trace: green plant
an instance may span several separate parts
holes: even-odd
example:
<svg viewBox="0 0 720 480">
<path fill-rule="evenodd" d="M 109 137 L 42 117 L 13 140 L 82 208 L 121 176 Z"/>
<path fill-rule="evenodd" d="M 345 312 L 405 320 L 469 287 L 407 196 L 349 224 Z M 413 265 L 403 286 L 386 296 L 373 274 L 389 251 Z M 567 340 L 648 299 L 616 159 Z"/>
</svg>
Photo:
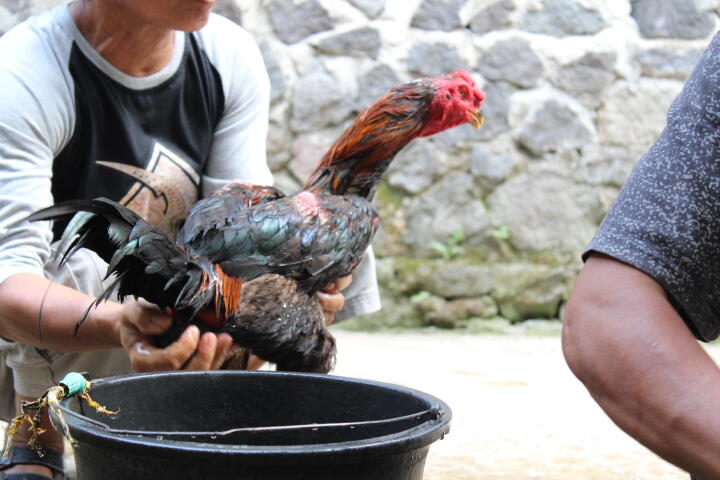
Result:
<svg viewBox="0 0 720 480">
<path fill-rule="evenodd" d="M 464 238 L 464 231 L 460 229 L 449 235 L 445 243 L 434 241 L 428 244 L 428 248 L 439 254 L 444 260 L 451 260 L 461 255 L 465 252 L 465 248 L 462 245 Z"/>
<path fill-rule="evenodd" d="M 496 241 L 499 252 L 505 259 L 509 259 L 515 256 L 514 250 L 511 244 L 511 232 L 508 226 L 503 225 L 493 230 L 492 235 Z"/>
<path fill-rule="evenodd" d="M 493 236 L 497 239 L 502 241 L 506 241 L 510 239 L 510 231 L 509 227 L 505 226 L 501 226 L 493 231 Z"/>
<path fill-rule="evenodd" d="M 409 298 L 411 302 L 416 304 L 421 303 L 431 297 L 433 295 L 429 292 L 424 290 L 417 293 L 416 293 Z"/>
</svg>

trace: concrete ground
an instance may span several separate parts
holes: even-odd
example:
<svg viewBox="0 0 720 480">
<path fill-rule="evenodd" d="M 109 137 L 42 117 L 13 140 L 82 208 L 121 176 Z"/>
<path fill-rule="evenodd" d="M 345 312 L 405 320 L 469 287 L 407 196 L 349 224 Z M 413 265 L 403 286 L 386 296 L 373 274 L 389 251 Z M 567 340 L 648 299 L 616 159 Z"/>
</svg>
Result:
<svg viewBox="0 0 720 480">
<path fill-rule="evenodd" d="M 633 480 L 689 479 L 688 475 L 662 460 L 630 438 L 610 421 L 568 369 L 562 356 L 559 335 L 540 337 L 524 335 L 474 335 L 435 331 L 389 334 L 337 332 L 339 356 L 335 374 L 385 381 L 418 389 L 439 397 L 451 407 L 453 414 L 451 433 L 431 447 L 426 466 L 425 480 L 545 479 L 550 480 Z M 710 346 L 709 350 L 716 358 L 720 357 L 719 346 Z"/>
<path fill-rule="evenodd" d="M 452 408 L 453 416 L 450 434 L 431 446 L 425 470 L 425 480 L 545 479 L 550 480 L 652 480 L 690 479 L 688 475 L 660 459 L 619 430 L 595 404 L 564 363 L 557 333 L 538 336 L 518 332 L 502 335 L 475 335 L 441 331 L 416 331 L 400 333 L 365 333 L 336 330 L 339 354 L 335 374 L 383 381 L 411 387 L 438 396 Z M 707 348 L 716 359 L 720 358 L 720 346 L 712 345 Z"/>
</svg>

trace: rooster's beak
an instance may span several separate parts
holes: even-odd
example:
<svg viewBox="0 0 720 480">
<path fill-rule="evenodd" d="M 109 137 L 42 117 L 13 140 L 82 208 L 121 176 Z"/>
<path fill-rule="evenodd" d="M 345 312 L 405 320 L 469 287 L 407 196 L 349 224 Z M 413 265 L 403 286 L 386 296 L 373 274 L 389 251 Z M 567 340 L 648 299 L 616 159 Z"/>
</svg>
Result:
<svg viewBox="0 0 720 480">
<path fill-rule="evenodd" d="M 484 122 L 484 118 L 481 112 L 479 111 L 467 111 L 468 117 L 468 122 L 471 123 L 474 128 L 479 129 L 481 128 Z"/>
</svg>

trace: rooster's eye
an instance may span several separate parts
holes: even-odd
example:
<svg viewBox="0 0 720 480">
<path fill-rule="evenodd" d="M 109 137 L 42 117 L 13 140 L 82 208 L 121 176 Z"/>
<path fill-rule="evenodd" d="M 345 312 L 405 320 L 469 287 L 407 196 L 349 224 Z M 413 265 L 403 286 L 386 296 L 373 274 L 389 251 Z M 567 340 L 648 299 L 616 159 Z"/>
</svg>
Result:
<svg viewBox="0 0 720 480">
<path fill-rule="evenodd" d="M 459 91 L 460 96 L 464 98 L 465 97 L 467 93 L 465 89 L 464 88 L 460 88 Z"/>
</svg>

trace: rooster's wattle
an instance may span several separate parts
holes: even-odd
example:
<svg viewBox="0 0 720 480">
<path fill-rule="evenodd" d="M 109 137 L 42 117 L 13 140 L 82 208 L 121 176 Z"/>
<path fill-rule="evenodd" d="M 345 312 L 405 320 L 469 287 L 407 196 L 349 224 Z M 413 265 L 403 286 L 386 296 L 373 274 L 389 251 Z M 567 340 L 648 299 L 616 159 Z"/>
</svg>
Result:
<svg viewBox="0 0 720 480">
<path fill-rule="evenodd" d="M 230 333 L 236 343 L 264 359 L 277 364 L 279 370 L 328 372 L 334 364 L 335 342 L 327 327 L 315 293 L 336 279 L 351 273 L 370 244 L 380 220 L 371 202 L 380 178 L 395 155 L 414 138 L 429 136 L 468 122 L 479 129 L 483 120 L 478 110 L 484 97 L 467 72 L 461 70 L 448 75 L 420 79 L 394 88 L 360 114 L 328 151 L 299 194 L 288 196 L 273 188 L 235 181 L 194 205 L 177 238 L 172 239 L 127 208 L 108 199 L 74 201 L 40 210 L 31 216 L 30 220 L 56 220 L 75 215 L 65 230 L 60 247 L 66 257 L 81 246 L 94 250 L 109 263 L 108 274 L 117 274 L 112 286 L 95 303 L 105 300 L 116 289 L 120 298 L 130 295 L 142 297 L 155 304 L 185 312 L 185 318 L 193 318 L 200 310 L 215 309 L 216 329 Z"/>
</svg>

